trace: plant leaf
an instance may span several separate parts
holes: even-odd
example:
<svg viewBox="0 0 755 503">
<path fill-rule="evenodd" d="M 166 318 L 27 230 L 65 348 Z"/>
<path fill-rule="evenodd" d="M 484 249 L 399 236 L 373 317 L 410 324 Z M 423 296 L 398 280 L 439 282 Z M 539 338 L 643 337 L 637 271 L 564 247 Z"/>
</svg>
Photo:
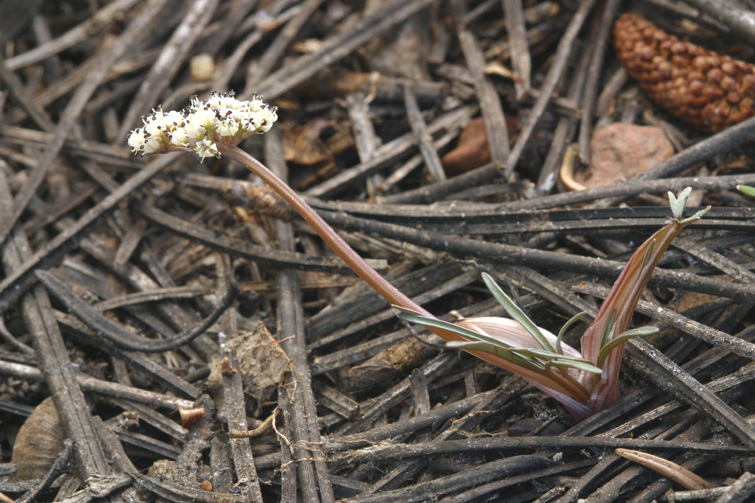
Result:
<svg viewBox="0 0 755 503">
<path fill-rule="evenodd" d="M 486 344 L 506 352 L 510 354 L 510 350 L 479 341 L 448 341 L 445 345 L 450 348 L 457 349 L 479 349 L 474 346 Z"/>
<path fill-rule="evenodd" d="M 516 365 L 541 374 L 545 374 L 545 366 L 536 361 L 518 355 L 507 349 L 484 342 L 449 341 L 445 345 L 450 348 L 466 350 L 474 350 L 487 352 L 501 357 Z"/>
<path fill-rule="evenodd" d="M 562 339 L 567 330 L 575 323 L 582 319 L 586 314 L 584 311 L 577 314 L 568 320 L 562 327 L 559 332 L 557 336 L 556 345 L 556 352 L 561 355 L 563 355 L 562 343 Z"/>
<path fill-rule="evenodd" d="M 615 320 L 617 313 L 617 309 L 612 309 L 608 322 L 604 330 L 601 343 L 601 348 L 605 346 L 609 343 L 612 330 L 614 326 Z"/>
<path fill-rule="evenodd" d="M 643 259 L 643 263 L 641 269 L 641 270 L 645 270 L 652 256 L 652 253 L 654 249 L 656 242 L 656 240 L 652 240 L 645 255 Z"/>
<path fill-rule="evenodd" d="M 669 203 L 675 220 L 679 221 L 679 223 L 686 227 L 688 225 L 698 220 L 708 212 L 711 208 L 710 206 L 696 213 L 690 217 L 683 219 L 683 212 L 689 195 L 692 189 L 687 186 L 680 194 L 677 199 L 671 192 L 668 192 L 669 196 Z M 736 187 L 739 189 L 740 186 Z"/>
<path fill-rule="evenodd" d="M 393 304 L 392 303 L 392 307 L 402 313 L 412 315 L 421 316 L 425 317 L 427 316 L 418 311 Z"/>
<path fill-rule="evenodd" d="M 541 346 L 544 349 L 554 352 L 554 349 L 538 328 L 526 315 L 503 291 L 493 278 L 488 273 L 482 273 L 482 277 L 488 288 L 510 316 L 524 327 Z"/>
<path fill-rule="evenodd" d="M 405 321 L 425 326 L 435 327 L 455 333 L 472 341 L 478 341 L 506 349 L 510 349 L 509 345 L 480 333 L 464 328 L 449 322 L 434 318 L 430 318 L 423 316 L 402 313 L 397 316 Z"/>
<path fill-rule="evenodd" d="M 643 335 L 648 335 L 659 331 L 658 327 L 640 327 L 624 332 L 616 337 L 603 347 L 598 357 L 597 365 L 602 368 L 606 358 L 614 348 L 632 338 Z"/>
<path fill-rule="evenodd" d="M 705 208 L 697 212 L 693 215 L 685 219 L 680 221 L 680 224 L 686 227 L 690 224 L 696 221 L 701 219 L 704 215 L 710 211 L 711 207 L 710 205 Z"/>
<path fill-rule="evenodd" d="M 669 204 L 675 219 L 680 221 L 682 220 L 683 212 L 688 197 L 692 190 L 691 187 L 687 187 L 679 194 L 678 199 L 670 190 L 668 193 L 669 200 Z"/>
<path fill-rule="evenodd" d="M 478 350 L 492 353 L 505 358 L 510 361 L 512 360 L 512 353 L 507 349 L 484 342 L 474 341 L 449 341 L 445 344 L 448 348 L 468 350 Z"/>
<path fill-rule="evenodd" d="M 515 354 L 533 358 L 538 358 L 545 361 L 558 360 L 580 361 L 586 363 L 592 364 L 592 362 L 587 359 L 569 356 L 564 356 L 554 352 L 550 352 L 543 350 L 527 348 L 512 348 L 510 351 Z"/>
<path fill-rule="evenodd" d="M 588 372 L 596 374 L 602 374 L 602 369 L 595 366 L 591 363 L 586 363 L 581 361 L 567 360 L 556 359 L 550 361 L 546 363 L 546 369 L 552 366 L 561 367 L 565 367 Z"/>
</svg>

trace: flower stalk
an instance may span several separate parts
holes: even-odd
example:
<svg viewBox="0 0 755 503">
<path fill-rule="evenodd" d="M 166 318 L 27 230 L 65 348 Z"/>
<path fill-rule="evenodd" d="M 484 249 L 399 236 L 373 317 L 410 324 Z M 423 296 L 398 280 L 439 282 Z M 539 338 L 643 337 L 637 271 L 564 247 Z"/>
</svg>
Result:
<svg viewBox="0 0 755 503">
<path fill-rule="evenodd" d="M 276 108 L 265 105 L 257 95 L 250 101 L 238 101 L 230 94 L 212 94 L 204 102 L 194 98 L 188 111 L 166 113 L 159 109 L 144 119 L 144 127 L 133 131 L 128 140 L 134 153 L 160 153 L 172 151 L 196 152 L 201 158 L 226 156 L 245 166 L 271 187 L 307 221 L 321 237 L 350 268 L 396 308 L 401 319 L 422 325 L 445 340 L 449 347 L 465 350 L 486 361 L 520 375 L 559 401 L 579 420 L 612 405 L 618 398 L 618 376 L 624 344 L 629 338 L 654 332 L 654 328 L 628 329 L 640 295 L 662 255 L 679 232 L 704 214 L 707 209 L 685 219 L 681 216 L 690 189 L 685 189 L 678 198 L 668 193 L 674 220 L 643 243 L 628 262 L 594 320 L 582 337 L 582 353 L 563 343 L 562 338 L 567 328 L 580 319 L 583 313 L 572 318 L 556 336 L 538 327 L 518 308 L 489 275 L 483 273 L 483 280 L 511 318 L 470 318 L 455 324 L 437 319 L 394 287 L 373 269 L 293 190 L 256 159 L 238 147 L 239 142 L 252 135 L 266 132 L 277 119 Z"/>
</svg>

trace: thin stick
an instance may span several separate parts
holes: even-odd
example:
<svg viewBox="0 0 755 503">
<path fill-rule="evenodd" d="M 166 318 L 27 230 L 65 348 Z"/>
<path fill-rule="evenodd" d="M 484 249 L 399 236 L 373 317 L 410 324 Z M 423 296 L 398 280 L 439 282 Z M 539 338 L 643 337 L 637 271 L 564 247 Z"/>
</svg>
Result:
<svg viewBox="0 0 755 503">
<path fill-rule="evenodd" d="M 596 106 L 596 96 L 600 79 L 602 75 L 603 63 L 611 30 L 620 2 L 619 0 L 608 0 L 604 6 L 592 55 L 582 101 L 583 113 L 579 135 L 579 154 L 581 162 L 589 166 L 591 156 L 590 147 L 590 141 L 592 136 L 594 111 Z"/>
<path fill-rule="evenodd" d="M 504 176 L 507 180 L 515 168 L 523 151 L 548 103 L 551 99 L 565 67 L 575 39 L 595 2 L 594 0 L 584 0 L 575 13 L 560 42 L 552 65 L 546 76 L 543 84 L 540 89 L 541 93 L 530 113 L 529 117 L 508 157 Z"/>
</svg>

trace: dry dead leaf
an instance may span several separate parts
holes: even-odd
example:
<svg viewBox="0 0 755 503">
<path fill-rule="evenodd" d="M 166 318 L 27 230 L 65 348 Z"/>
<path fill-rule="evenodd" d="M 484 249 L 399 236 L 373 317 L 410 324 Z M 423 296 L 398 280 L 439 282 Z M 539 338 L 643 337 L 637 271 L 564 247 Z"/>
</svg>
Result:
<svg viewBox="0 0 755 503">
<path fill-rule="evenodd" d="M 575 173 L 574 180 L 585 187 L 590 188 L 615 184 L 628 179 L 655 166 L 674 155 L 674 148 L 661 129 L 653 126 L 640 126 L 631 124 L 615 123 L 599 129 L 594 132 L 591 141 L 591 158 L 589 170 Z"/>
<path fill-rule="evenodd" d="M 237 368 L 241 374 L 244 391 L 253 397 L 258 403 L 258 409 L 267 401 L 290 370 L 290 362 L 283 350 L 261 321 L 256 325 L 252 331 L 240 331 L 236 337 L 228 341 L 229 346 L 235 351 Z M 222 385 L 221 363 L 222 359 L 220 355 L 216 355 L 210 362 L 211 373 L 208 379 L 213 387 Z"/>
</svg>

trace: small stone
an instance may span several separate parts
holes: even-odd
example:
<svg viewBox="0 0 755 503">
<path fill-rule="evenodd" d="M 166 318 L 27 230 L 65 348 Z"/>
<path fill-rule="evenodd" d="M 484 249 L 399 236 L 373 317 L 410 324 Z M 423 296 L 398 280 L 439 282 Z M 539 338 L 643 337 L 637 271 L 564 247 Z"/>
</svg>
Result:
<svg viewBox="0 0 755 503">
<path fill-rule="evenodd" d="M 576 181 L 588 188 L 610 185 L 626 180 L 656 165 L 672 156 L 674 152 L 673 147 L 661 129 L 653 126 L 643 126 L 619 123 L 615 123 L 594 131 L 591 141 L 591 161 L 588 171 L 576 173 L 574 177 Z"/>
</svg>

